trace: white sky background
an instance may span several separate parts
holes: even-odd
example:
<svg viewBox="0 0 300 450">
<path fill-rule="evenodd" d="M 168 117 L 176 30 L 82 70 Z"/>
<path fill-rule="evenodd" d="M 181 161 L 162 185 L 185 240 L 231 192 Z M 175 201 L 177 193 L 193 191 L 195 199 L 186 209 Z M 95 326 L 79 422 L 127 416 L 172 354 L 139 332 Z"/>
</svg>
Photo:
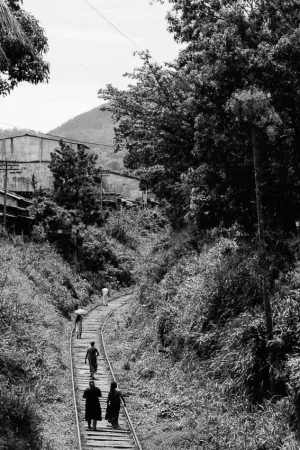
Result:
<svg viewBox="0 0 300 450">
<path fill-rule="evenodd" d="M 49 50 L 44 59 L 50 62 L 50 80 L 48 84 L 32 85 L 28 83 L 22 83 L 6 97 L 0 97 L 0 128 L 26 128 L 46 132 L 79 114 L 98 106 L 101 102 L 97 96 L 98 89 L 108 84 L 124 89 L 130 81 L 122 76 L 126 72 L 130 72 L 140 64 L 138 56 L 133 56 L 133 52 L 137 49 L 127 40 L 115 31 L 111 25 L 104 20 L 83 0 L 24 0 L 23 8 L 35 16 L 45 30 L 48 38 Z M 94 7 L 142 49 L 148 49 L 155 60 L 160 63 L 173 60 L 177 56 L 179 48 L 168 31 L 165 16 L 169 6 L 159 4 L 149 5 L 149 0 L 88 0 Z"/>
</svg>

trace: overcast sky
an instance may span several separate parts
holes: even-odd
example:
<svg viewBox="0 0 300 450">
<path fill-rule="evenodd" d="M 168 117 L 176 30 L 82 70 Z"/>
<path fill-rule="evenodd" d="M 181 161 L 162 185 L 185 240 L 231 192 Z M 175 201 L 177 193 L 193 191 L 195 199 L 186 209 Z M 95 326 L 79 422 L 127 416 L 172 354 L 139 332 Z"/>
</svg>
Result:
<svg viewBox="0 0 300 450">
<path fill-rule="evenodd" d="M 83 0 L 24 0 L 23 8 L 34 15 L 46 32 L 50 49 L 45 58 L 50 64 L 50 80 L 49 84 L 32 85 L 23 82 L 8 97 L 0 97 L 0 128 L 29 128 L 38 131 L 46 132 L 75 116 L 99 105 L 100 101 L 97 97 L 97 90 L 109 83 L 120 88 L 125 88 L 129 81 L 121 75 L 139 65 L 139 57 L 132 54 L 137 48 L 120 34 Z M 167 24 L 165 17 L 168 6 L 159 4 L 149 5 L 149 0 L 86 0 L 95 8 L 142 49 L 149 49 L 155 60 L 159 62 L 171 61 L 176 57 L 179 47 L 175 44 L 172 36 L 167 31 Z"/>
</svg>

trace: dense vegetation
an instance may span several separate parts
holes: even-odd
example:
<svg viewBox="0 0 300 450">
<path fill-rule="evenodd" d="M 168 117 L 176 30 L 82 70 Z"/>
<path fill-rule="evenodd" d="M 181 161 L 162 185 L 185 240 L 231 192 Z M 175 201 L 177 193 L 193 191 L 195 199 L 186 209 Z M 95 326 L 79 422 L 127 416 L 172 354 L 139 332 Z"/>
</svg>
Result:
<svg viewBox="0 0 300 450">
<path fill-rule="evenodd" d="M 128 394 L 131 414 L 137 424 L 143 448 L 162 450 L 184 449 L 229 450 L 298 450 L 299 428 L 299 329 L 300 311 L 299 307 L 300 269 L 298 242 L 278 243 L 279 248 L 269 253 L 273 269 L 268 280 L 273 309 L 274 337 L 273 342 L 266 342 L 266 338 L 258 256 L 255 245 L 248 241 L 216 236 L 212 239 L 191 241 L 188 231 L 174 232 L 169 226 L 154 232 L 150 229 L 142 234 L 139 250 L 140 254 L 134 274 L 138 287 L 130 308 L 115 318 L 107 337 L 110 351 L 114 356 L 114 367 L 123 390 Z M 269 350 L 266 346 L 272 346 L 274 385 L 271 392 L 268 373 Z"/>
<path fill-rule="evenodd" d="M 183 448 L 235 448 L 264 449 L 297 448 L 299 413 L 298 336 L 299 304 L 299 258 L 295 224 L 299 216 L 299 63 L 299 6 L 297 1 L 235 1 L 169 0 L 170 11 L 167 17 L 170 31 L 184 46 L 176 60 L 163 66 L 155 63 L 147 52 L 141 53 L 142 66 L 127 76 L 134 81 L 127 90 L 122 91 L 110 85 L 99 91 L 99 96 L 110 103 L 104 108 L 112 113 L 115 124 L 115 149 L 126 149 L 125 166 L 142 175 L 143 185 L 157 192 L 174 229 L 151 243 L 145 263 L 137 274 L 139 289 L 127 325 L 138 341 L 130 340 L 135 354 L 132 374 L 135 381 L 143 378 L 142 364 L 154 360 L 153 367 L 146 366 L 147 395 L 154 403 L 153 385 L 161 392 L 159 384 L 164 378 L 155 369 L 164 355 L 178 367 L 179 383 L 172 378 L 177 391 L 185 373 L 195 389 L 209 395 L 221 408 L 214 411 L 211 424 L 203 420 L 188 427 L 192 438 L 181 442 Z M 237 410 L 244 420 L 237 431 L 234 427 Z M 225 227 L 235 238 L 218 240 Z M 267 417 L 273 430 L 266 432 L 263 424 Z M 180 244 L 183 228 L 188 236 Z M 170 449 L 176 443 L 167 440 Z M 172 366 L 167 364 L 167 378 Z M 199 414 L 196 401 L 194 415 Z M 176 413 L 170 405 L 171 415 Z"/>
<path fill-rule="evenodd" d="M 243 230 L 253 234 L 256 223 L 256 208 L 253 153 L 257 150 L 262 176 L 262 197 L 266 225 L 280 233 L 293 231 L 299 214 L 299 63 L 299 6 L 296 0 L 276 1 L 234 1 L 170 0 L 170 12 L 168 16 L 169 30 L 184 47 L 175 61 L 162 66 L 154 62 L 148 53 L 141 54 L 142 66 L 127 76 L 134 81 L 127 90 L 122 91 L 110 85 L 99 91 L 99 96 L 110 102 L 106 109 L 112 112 L 115 123 L 116 148 L 128 149 L 125 164 L 128 168 L 139 171 L 150 188 L 169 203 L 173 224 L 181 224 L 184 220 L 195 223 L 200 230 L 222 225 L 226 227 L 236 224 Z"/>
<path fill-rule="evenodd" d="M 89 299 L 87 283 L 67 265 L 48 244 L 22 243 L 11 239 L 1 231 L 0 246 L 0 281 L 1 285 L 0 302 L 1 349 L 0 354 L 0 448 L 7 450 L 56 450 L 60 448 L 66 450 L 75 448 L 77 444 L 73 414 L 69 372 L 68 339 L 71 328 L 70 314 L 79 303 L 86 305 Z"/>
<path fill-rule="evenodd" d="M 33 238 L 38 242 L 49 241 L 56 244 L 57 248 L 61 250 L 67 260 L 76 265 L 77 269 L 89 280 L 91 292 L 101 288 L 108 283 L 113 288 L 130 286 L 133 282 L 131 272 L 134 258 L 135 240 L 134 234 L 131 228 L 133 219 L 121 211 L 116 211 L 112 214 L 108 211 L 102 211 L 101 198 L 101 171 L 97 163 L 97 156 L 89 153 L 83 147 L 76 151 L 69 146 L 62 142 L 60 147 L 51 156 L 50 168 L 53 174 L 54 180 L 53 190 L 47 192 L 43 191 L 37 191 L 34 198 L 34 203 L 31 209 L 31 215 L 34 220 Z M 133 212 L 135 217 L 138 212 Z"/>
</svg>

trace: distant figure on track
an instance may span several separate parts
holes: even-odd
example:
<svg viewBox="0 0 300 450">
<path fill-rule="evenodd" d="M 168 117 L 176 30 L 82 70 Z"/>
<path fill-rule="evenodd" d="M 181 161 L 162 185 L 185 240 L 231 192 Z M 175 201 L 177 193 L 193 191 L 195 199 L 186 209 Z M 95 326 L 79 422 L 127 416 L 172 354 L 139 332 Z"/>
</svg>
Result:
<svg viewBox="0 0 300 450">
<path fill-rule="evenodd" d="M 91 429 L 91 423 L 93 420 L 93 430 L 96 430 L 97 420 L 102 420 L 101 405 L 100 407 L 99 399 L 102 395 L 101 390 L 97 387 L 95 385 L 94 381 L 89 381 L 89 388 L 85 389 L 83 396 L 86 400 L 85 411 L 85 419 L 88 424 L 88 428 Z"/>
<path fill-rule="evenodd" d="M 118 390 L 116 382 L 112 382 L 110 387 L 110 391 L 108 395 L 107 402 L 107 407 L 105 419 L 114 427 L 112 428 L 116 428 L 119 426 L 118 423 L 119 414 L 121 402 L 121 398 L 123 400 L 124 404 L 125 407 L 126 405 L 125 400 L 120 390 Z"/>
<path fill-rule="evenodd" d="M 90 375 L 92 379 L 96 379 L 94 377 L 95 372 L 97 372 L 97 356 L 99 356 L 99 352 L 98 352 L 97 348 L 94 347 L 95 343 L 96 342 L 91 342 L 91 347 L 88 348 L 86 353 L 85 360 L 85 365 L 87 361 L 88 358 L 90 369 Z"/>
<path fill-rule="evenodd" d="M 102 300 L 103 306 L 107 306 L 108 304 L 108 292 L 109 292 L 107 287 L 104 287 L 102 290 Z"/>
<path fill-rule="evenodd" d="M 77 338 L 81 339 L 82 329 L 82 325 L 83 319 L 82 315 L 78 314 L 77 313 L 75 320 L 76 338 L 79 339 Z"/>
</svg>

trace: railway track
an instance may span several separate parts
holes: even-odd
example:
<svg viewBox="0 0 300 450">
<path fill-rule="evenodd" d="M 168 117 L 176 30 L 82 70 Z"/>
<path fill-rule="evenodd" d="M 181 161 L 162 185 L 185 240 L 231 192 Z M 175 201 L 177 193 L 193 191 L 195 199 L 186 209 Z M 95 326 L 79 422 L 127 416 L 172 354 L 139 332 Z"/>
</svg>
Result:
<svg viewBox="0 0 300 450">
<path fill-rule="evenodd" d="M 109 317 L 119 308 L 126 303 L 130 295 L 125 295 L 109 302 L 108 306 L 96 305 L 89 310 L 88 314 L 84 316 L 82 338 L 77 340 L 73 328 L 70 338 L 71 369 L 75 412 L 76 418 L 79 450 L 109 450 L 116 449 L 137 450 L 142 450 L 137 436 L 127 410 L 123 404 L 120 412 L 119 421 L 120 428 L 115 429 L 104 419 L 106 408 L 106 403 L 111 381 L 117 381 L 114 376 L 107 352 L 103 336 L 103 331 Z M 98 369 L 95 382 L 96 386 L 100 388 L 102 393 L 100 401 L 103 419 L 97 422 L 97 431 L 88 430 L 87 424 L 84 419 L 84 399 L 82 398 L 84 390 L 89 386 L 90 377 L 88 364 L 84 363 L 86 351 L 92 340 L 97 348 L 100 354 L 98 358 Z"/>
</svg>

